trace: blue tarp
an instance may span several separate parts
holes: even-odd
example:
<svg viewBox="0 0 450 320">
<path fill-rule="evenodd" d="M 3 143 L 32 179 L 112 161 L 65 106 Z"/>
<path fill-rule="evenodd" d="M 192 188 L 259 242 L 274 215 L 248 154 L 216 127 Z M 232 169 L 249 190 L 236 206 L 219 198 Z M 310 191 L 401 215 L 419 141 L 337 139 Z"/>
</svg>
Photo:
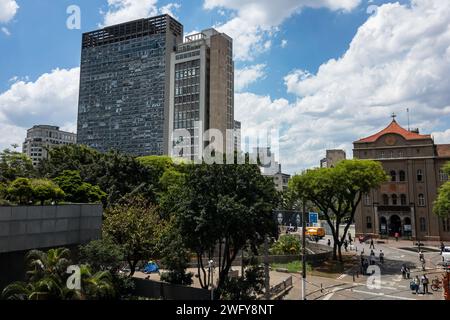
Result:
<svg viewBox="0 0 450 320">
<path fill-rule="evenodd" d="M 159 272 L 159 266 L 154 262 L 150 262 L 146 264 L 144 268 L 144 273 L 155 273 Z"/>
</svg>

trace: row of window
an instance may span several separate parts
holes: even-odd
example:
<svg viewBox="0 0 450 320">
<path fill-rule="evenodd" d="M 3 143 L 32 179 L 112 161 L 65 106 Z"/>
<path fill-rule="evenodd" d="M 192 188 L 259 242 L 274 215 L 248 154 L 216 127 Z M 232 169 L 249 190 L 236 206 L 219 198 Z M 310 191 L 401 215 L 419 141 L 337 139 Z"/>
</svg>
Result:
<svg viewBox="0 0 450 320">
<path fill-rule="evenodd" d="M 401 170 L 397 173 L 394 169 L 390 171 L 391 181 L 394 182 L 398 181 L 402 182 L 406 181 L 406 175 L 405 171 Z M 439 180 L 442 182 L 447 181 L 449 180 L 449 176 L 443 171 L 445 170 L 440 169 L 439 172 Z M 416 176 L 417 182 L 423 182 L 424 180 L 424 175 L 422 170 L 418 169 L 416 173 Z"/>
<path fill-rule="evenodd" d="M 407 204 L 407 197 L 404 193 L 399 196 L 396 194 L 392 194 L 390 198 L 387 194 L 383 194 L 382 197 L 382 201 L 383 205 L 387 206 L 390 205 L 399 205 L 406 206 Z M 419 194 L 418 197 L 418 206 L 425 206 L 426 204 L 425 198 L 424 194 Z M 370 205 L 370 196 L 369 194 L 365 194 L 364 199 L 364 204 L 366 205 Z"/>
<path fill-rule="evenodd" d="M 426 218 L 424 217 L 420 217 L 419 220 L 419 228 L 420 232 L 426 232 L 427 230 Z M 442 221 L 443 231 L 446 232 L 450 232 L 450 218 L 443 218 Z M 368 216 L 366 218 L 366 228 L 368 229 L 372 229 L 372 217 Z M 407 218 L 409 222 L 410 224 L 410 222 L 409 218 Z"/>
</svg>

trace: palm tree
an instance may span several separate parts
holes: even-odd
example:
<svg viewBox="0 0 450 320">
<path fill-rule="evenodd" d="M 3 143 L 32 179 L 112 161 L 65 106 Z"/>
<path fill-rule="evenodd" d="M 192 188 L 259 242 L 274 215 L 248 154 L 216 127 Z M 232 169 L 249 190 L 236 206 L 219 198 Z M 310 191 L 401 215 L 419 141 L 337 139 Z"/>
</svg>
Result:
<svg viewBox="0 0 450 320">
<path fill-rule="evenodd" d="M 115 291 L 114 286 L 112 282 L 112 277 L 110 271 L 100 271 L 92 275 L 92 269 L 87 265 L 81 265 L 81 276 L 82 286 L 81 295 L 82 299 L 109 299 L 115 297 Z"/>
<path fill-rule="evenodd" d="M 57 277 L 61 282 L 66 273 L 67 268 L 70 264 L 70 250 L 66 248 L 58 248 L 56 249 L 51 249 L 46 252 L 44 252 L 37 250 L 32 250 L 27 254 L 26 259 L 29 269 L 26 273 L 31 281 L 35 281 L 47 276 Z"/>
<path fill-rule="evenodd" d="M 2 299 L 13 300 L 60 300 L 64 295 L 64 289 L 62 289 L 59 282 L 55 279 L 51 277 L 46 277 L 34 282 L 24 283 L 26 282 L 16 282 L 8 286 L 3 290 L 2 295 Z"/>
</svg>

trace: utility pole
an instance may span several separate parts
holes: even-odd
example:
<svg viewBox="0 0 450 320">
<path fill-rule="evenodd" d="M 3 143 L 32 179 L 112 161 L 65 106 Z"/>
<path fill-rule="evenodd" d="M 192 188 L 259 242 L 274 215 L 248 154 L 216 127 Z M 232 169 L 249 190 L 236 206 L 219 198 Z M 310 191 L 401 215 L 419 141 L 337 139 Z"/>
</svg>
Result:
<svg viewBox="0 0 450 320">
<path fill-rule="evenodd" d="M 303 207 L 302 228 L 302 295 L 301 300 L 306 300 L 306 204 L 304 200 L 303 202 Z"/>
</svg>

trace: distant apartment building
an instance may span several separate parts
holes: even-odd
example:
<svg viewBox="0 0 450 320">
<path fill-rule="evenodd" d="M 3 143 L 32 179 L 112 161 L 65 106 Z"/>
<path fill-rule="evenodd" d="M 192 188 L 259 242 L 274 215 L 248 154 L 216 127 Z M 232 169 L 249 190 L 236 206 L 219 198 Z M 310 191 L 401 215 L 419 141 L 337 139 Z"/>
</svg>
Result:
<svg viewBox="0 0 450 320">
<path fill-rule="evenodd" d="M 341 161 L 346 159 L 346 152 L 343 150 L 326 150 L 326 157 L 321 160 L 320 163 L 320 167 L 323 168 L 331 168 L 335 167 L 337 163 Z"/>
<path fill-rule="evenodd" d="M 265 147 L 263 148 L 254 148 L 253 157 L 257 157 L 259 159 L 261 174 L 267 177 L 271 177 L 273 180 L 277 191 L 286 191 L 288 187 L 288 183 L 290 179 L 290 175 L 282 172 L 282 168 L 281 164 L 276 161 L 275 156 L 270 147 Z"/>
<path fill-rule="evenodd" d="M 211 137 L 203 134 L 210 129 L 218 129 L 222 135 L 222 152 L 232 152 L 235 145 L 233 132 L 235 127 L 234 116 L 234 77 L 233 42 L 230 37 L 213 29 L 209 29 L 186 37 L 185 42 L 177 45 L 176 50 L 172 54 L 170 73 L 170 102 L 169 131 L 173 133 L 168 142 L 174 147 L 180 143 L 180 131 L 188 132 L 190 136 L 190 141 L 183 140 L 183 154 L 179 154 L 178 148 L 172 148 L 171 156 L 181 156 L 188 159 L 201 159 L 203 149 L 206 145 L 204 141 L 209 141 Z"/>
<path fill-rule="evenodd" d="M 170 61 L 172 53 L 182 41 L 184 26 L 167 14 L 106 27 L 83 34 L 82 40 L 78 124 L 78 142 L 103 152 L 113 149 L 132 155 L 160 155 L 168 153 L 169 127 L 169 115 Z"/>
<path fill-rule="evenodd" d="M 62 131 L 57 126 L 43 125 L 36 125 L 27 131 L 27 136 L 23 144 L 23 153 L 29 156 L 32 160 L 33 166 L 37 166 L 42 159 L 46 159 L 48 156 L 48 151 L 51 147 L 64 145 L 75 144 L 77 143 L 77 135 L 73 133 Z"/>
</svg>

